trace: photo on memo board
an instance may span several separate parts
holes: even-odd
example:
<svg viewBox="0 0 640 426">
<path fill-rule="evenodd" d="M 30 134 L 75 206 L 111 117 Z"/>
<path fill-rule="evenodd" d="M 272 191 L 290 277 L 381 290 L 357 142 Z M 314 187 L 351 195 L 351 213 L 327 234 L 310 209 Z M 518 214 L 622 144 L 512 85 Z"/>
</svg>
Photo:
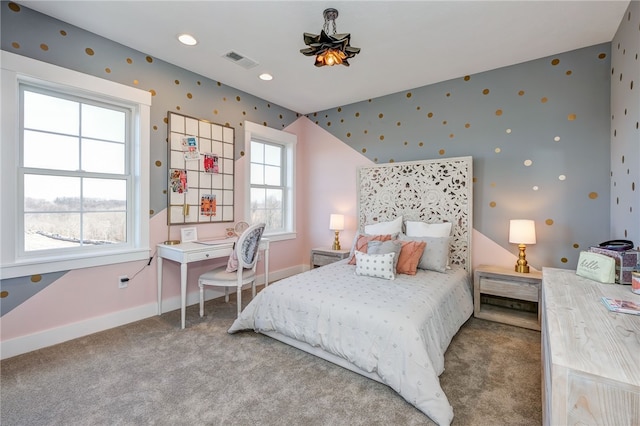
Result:
<svg viewBox="0 0 640 426">
<path fill-rule="evenodd" d="M 167 221 L 169 225 L 185 224 L 234 222 L 235 144 L 235 130 L 231 127 L 169 111 L 167 115 L 168 123 L 167 188 Z"/>
<path fill-rule="evenodd" d="M 181 169 L 173 169 L 170 173 L 170 187 L 172 192 L 177 193 L 184 193 L 188 191 L 187 178 L 187 170 Z"/>
<path fill-rule="evenodd" d="M 182 148 L 184 155 L 185 160 L 197 160 L 201 157 L 198 149 L 198 145 L 197 138 L 193 136 L 186 136 L 182 138 Z"/>
<path fill-rule="evenodd" d="M 204 216 L 216 216 L 216 194 L 206 194 L 202 195 L 200 205 L 200 214 Z"/>
<path fill-rule="evenodd" d="M 207 153 L 203 153 L 203 167 L 205 173 L 215 174 L 219 174 L 219 156 L 215 154 Z"/>
</svg>

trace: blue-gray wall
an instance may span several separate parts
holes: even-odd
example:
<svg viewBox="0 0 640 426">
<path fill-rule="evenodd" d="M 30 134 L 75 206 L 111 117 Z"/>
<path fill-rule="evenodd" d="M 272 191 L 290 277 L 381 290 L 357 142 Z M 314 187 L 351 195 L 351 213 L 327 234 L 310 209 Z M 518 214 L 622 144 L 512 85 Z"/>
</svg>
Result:
<svg viewBox="0 0 640 426">
<path fill-rule="evenodd" d="M 282 129 L 296 120 L 299 115 L 294 112 L 256 97 L 130 48 L 12 2 L 2 2 L 0 10 L 1 18 L 1 49 L 147 91 L 153 93 L 151 111 L 151 171 L 150 206 L 152 215 L 166 208 L 167 167 L 167 112 L 172 111 L 236 128 L 236 157 L 244 147 L 244 133 L 242 129 L 244 120 L 261 123 L 273 128 Z"/>
<path fill-rule="evenodd" d="M 474 159 L 474 228 L 515 254 L 517 250 L 507 240 L 508 220 L 514 218 L 535 218 L 539 243 L 526 249 L 531 265 L 574 268 L 579 251 L 610 237 L 640 239 L 638 179 L 640 158 L 638 127 L 639 43 L 638 2 L 633 1 L 625 15 L 613 46 L 607 43 L 415 89 L 308 115 L 313 121 L 367 157 L 378 162 L 415 160 L 443 156 L 473 155 Z M 172 111 L 236 127 L 236 156 L 244 147 L 242 123 L 245 119 L 279 129 L 288 126 L 299 116 L 295 112 L 165 62 L 14 3 L 0 3 L 0 35 L 1 49 L 153 92 L 151 119 L 151 216 L 166 208 L 166 112 Z M 49 274 L 2 281 L 2 313 L 8 312 L 7 288 L 24 281 L 33 294 L 60 276 Z M 618 72 L 623 74 L 618 91 L 616 83 Z M 611 85 L 614 91 L 610 109 Z"/>
<path fill-rule="evenodd" d="M 609 160 L 610 44 L 606 43 L 512 66 L 467 76 L 411 90 L 311 114 L 309 118 L 355 149 L 377 162 L 402 161 L 439 157 L 472 155 L 474 159 L 474 228 L 516 254 L 517 247 L 508 243 L 509 219 L 535 219 L 538 244 L 527 248 L 527 258 L 534 267 L 549 266 L 575 268 L 579 251 L 609 238 Z"/>
<path fill-rule="evenodd" d="M 612 43 L 611 96 L 611 235 L 633 241 L 640 250 L 640 58 L 640 1 L 632 1 L 625 13 Z"/>
<path fill-rule="evenodd" d="M 243 121 L 247 120 L 278 129 L 286 127 L 299 117 L 297 113 L 171 64 L 162 61 L 69 24 L 11 2 L 2 1 L 0 5 L 0 38 L 2 50 L 32 58 L 148 91 L 152 92 L 151 120 L 150 217 L 167 208 L 167 112 L 171 111 L 234 127 L 236 138 L 236 157 L 240 156 L 244 146 Z M 0 286 L 0 314 L 5 314 L 59 278 L 64 272 L 2 280 Z"/>
</svg>

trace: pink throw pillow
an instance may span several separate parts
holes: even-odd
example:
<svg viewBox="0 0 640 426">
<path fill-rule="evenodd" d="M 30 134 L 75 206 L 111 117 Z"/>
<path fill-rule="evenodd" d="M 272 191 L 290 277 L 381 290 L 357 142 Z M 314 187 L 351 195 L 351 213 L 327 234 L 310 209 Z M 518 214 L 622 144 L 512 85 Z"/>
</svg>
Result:
<svg viewBox="0 0 640 426">
<path fill-rule="evenodd" d="M 415 275 L 419 263 L 426 246 L 426 242 L 420 241 L 402 241 L 402 248 L 398 260 L 396 272 L 399 274 Z"/>
<path fill-rule="evenodd" d="M 237 256 L 236 250 L 234 249 L 230 255 L 228 261 L 227 265 L 226 272 L 236 272 L 238 268 L 239 262 Z"/>
<path fill-rule="evenodd" d="M 354 244 L 352 251 L 353 255 L 351 257 L 348 264 L 355 265 L 356 263 L 355 251 L 359 251 L 363 253 L 367 253 L 367 245 L 369 241 L 387 241 L 392 239 L 392 235 L 359 235 Z"/>
</svg>

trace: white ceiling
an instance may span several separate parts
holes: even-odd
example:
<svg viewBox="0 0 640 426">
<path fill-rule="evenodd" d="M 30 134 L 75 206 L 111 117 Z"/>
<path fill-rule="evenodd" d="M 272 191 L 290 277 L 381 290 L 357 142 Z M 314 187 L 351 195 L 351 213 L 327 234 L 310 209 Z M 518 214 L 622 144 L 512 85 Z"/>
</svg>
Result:
<svg viewBox="0 0 640 426">
<path fill-rule="evenodd" d="M 612 40 L 630 1 L 294 1 L 27 1 L 18 3 L 148 54 L 295 111 L 305 114 L 556 54 Z M 304 47 L 302 32 L 319 33 L 324 23 L 323 10 L 329 7 L 338 8 L 337 33 L 351 33 L 351 45 L 362 49 L 360 54 L 350 60 L 351 66 L 313 67 L 314 59 L 298 52 Z M 247 70 L 221 56 L 232 50 L 256 61 L 260 64 Z M 186 31 L 200 40 L 196 46 L 188 47 L 179 43 L 175 36 Z M 275 78 L 268 82 L 257 79 L 262 72 L 270 72 Z"/>
</svg>

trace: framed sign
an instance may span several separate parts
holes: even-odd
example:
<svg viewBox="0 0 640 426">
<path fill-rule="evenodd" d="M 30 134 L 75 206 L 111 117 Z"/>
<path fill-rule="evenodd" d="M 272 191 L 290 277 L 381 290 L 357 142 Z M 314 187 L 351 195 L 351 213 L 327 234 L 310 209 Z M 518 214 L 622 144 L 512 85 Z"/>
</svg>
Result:
<svg viewBox="0 0 640 426">
<path fill-rule="evenodd" d="M 172 112 L 168 112 L 168 183 L 167 188 L 168 210 L 168 225 L 196 223 L 234 222 L 234 178 L 235 132 L 234 128 L 187 116 Z"/>
<path fill-rule="evenodd" d="M 189 227 L 187 228 L 181 228 L 181 242 L 183 243 L 197 241 L 197 229 L 194 227 Z"/>
</svg>

